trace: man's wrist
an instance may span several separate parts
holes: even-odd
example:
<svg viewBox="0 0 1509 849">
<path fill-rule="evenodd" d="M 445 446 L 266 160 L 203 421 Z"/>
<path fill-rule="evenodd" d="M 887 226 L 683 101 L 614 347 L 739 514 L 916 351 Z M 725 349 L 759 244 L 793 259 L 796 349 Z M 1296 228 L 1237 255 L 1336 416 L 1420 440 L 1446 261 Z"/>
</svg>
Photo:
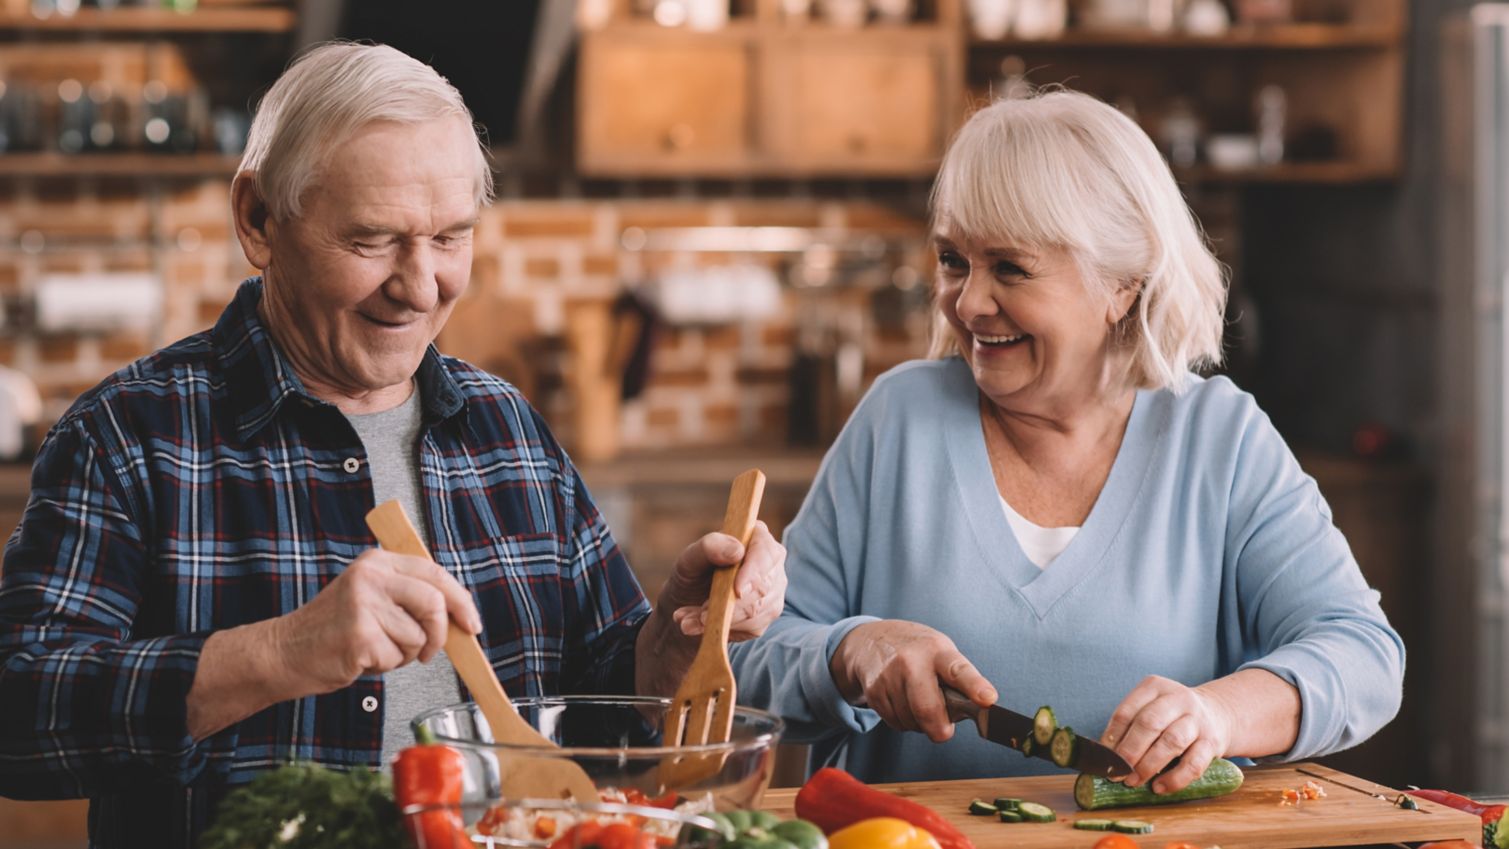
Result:
<svg viewBox="0 0 1509 849">
<path fill-rule="evenodd" d="M 638 636 L 636 644 L 636 690 L 639 695 L 672 696 L 690 665 L 700 645 L 700 637 L 690 637 L 683 634 L 671 615 L 663 612 L 664 608 L 656 606 Z"/>
</svg>

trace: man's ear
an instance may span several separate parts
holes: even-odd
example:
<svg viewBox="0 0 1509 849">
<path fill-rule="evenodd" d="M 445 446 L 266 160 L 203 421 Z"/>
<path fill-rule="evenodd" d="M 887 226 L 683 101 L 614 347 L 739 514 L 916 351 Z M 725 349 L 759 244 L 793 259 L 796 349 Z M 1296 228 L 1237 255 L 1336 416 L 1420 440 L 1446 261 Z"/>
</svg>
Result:
<svg viewBox="0 0 1509 849">
<path fill-rule="evenodd" d="M 231 190 L 233 220 L 238 240 L 249 263 L 255 268 L 265 271 L 270 264 L 272 251 L 270 233 L 271 215 L 256 186 L 255 171 L 241 171 L 234 179 Z"/>
</svg>

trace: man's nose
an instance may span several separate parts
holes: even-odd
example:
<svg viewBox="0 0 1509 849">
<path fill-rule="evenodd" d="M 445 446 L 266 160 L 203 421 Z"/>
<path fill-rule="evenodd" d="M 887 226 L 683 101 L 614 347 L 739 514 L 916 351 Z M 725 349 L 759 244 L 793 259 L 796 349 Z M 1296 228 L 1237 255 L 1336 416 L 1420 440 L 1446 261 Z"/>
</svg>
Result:
<svg viewBox="0 0 1509 849">
<path fill-rule="evenodd" d="M 416 312 L 428 312 L 436 306 L 439 296 L 434 252 L 428 241 L 408 244 L 400 251 L 396 268 L 385 285 L 385 295 Z"/>
</svg>

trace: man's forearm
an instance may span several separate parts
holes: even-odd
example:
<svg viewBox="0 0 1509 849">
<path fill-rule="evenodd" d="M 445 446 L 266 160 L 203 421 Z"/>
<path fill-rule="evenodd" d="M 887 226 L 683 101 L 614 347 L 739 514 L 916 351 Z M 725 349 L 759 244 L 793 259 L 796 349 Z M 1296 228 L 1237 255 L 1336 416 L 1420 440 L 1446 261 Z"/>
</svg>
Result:
<svg viewBox="0 0 1509 849">
<path fill-rule="evenodd" d="M 662 614 L 662 608 L 657 606 L 640 631 L 636 641 L 635 676 L 636 692 L 641 695 L 660 696 L 672 696 L 678 688 L 700 645 L 700 637 L 686 637 L 669 615 Z"/>
<path fill-rule="evenodd" d="M 276 703 L 306 695 L 298 691 L 276 653 L 278 620 L 274 619 L 216 632 L 205 641 L 192 685 L 187 698 L 187 721 L 189 734 L 197 742 Z"/>
</svg>

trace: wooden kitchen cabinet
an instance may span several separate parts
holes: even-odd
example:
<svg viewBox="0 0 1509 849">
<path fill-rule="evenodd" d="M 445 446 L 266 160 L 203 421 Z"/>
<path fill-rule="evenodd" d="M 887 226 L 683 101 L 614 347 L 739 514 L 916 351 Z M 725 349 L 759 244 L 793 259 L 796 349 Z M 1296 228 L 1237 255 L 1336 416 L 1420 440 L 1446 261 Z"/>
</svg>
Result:
<svg viewBox="0 0 1509 849">
<path fill-rule="evenodd" d="M 795 21 L 782 17 L 776 4 L 760 0 L 752 5 L 736 4 L 728 24 L 711 32 L 660 26 L 622 10 L 598 28 L 583 32 L 578 72 L 577 165 L 581 174 L 597 177 L 677 176 L 682 177 L 908 177 L 934 174 L 950 133 L 961 119 L 965 94 L 962 22 L 956 0 L 923 2 L 914 22 L 844 28 L 813 19 Z"/>
<path fill-rule="evenodd" d="M 693 39 L 677 38 L 678 33 L 643 29 L 633 33 L 597 32 L 587 34 L 582 47 L 580 98 L 591 107 L 581 110 L 578 155 L 586 170 L 601 173 L 728 173 L 740 170 L 752 155 L 750 145 L 752 69 L 750 46 L 742 39 L 716 36 Z"/>
<path fill-rule="evenodd" d="M 855 172 L 904 175 L 935 170 L 945 143 L 951 101 L 957 90 L 949 64 L 949 45 L 935 40 L 883 32 L 855 43 L 807 37 L 782 40 L 770 45 L 765 73 L 765 107 L 761 113 L 769 155 L 788 172 L 809 173 Z"/>
</svg>

